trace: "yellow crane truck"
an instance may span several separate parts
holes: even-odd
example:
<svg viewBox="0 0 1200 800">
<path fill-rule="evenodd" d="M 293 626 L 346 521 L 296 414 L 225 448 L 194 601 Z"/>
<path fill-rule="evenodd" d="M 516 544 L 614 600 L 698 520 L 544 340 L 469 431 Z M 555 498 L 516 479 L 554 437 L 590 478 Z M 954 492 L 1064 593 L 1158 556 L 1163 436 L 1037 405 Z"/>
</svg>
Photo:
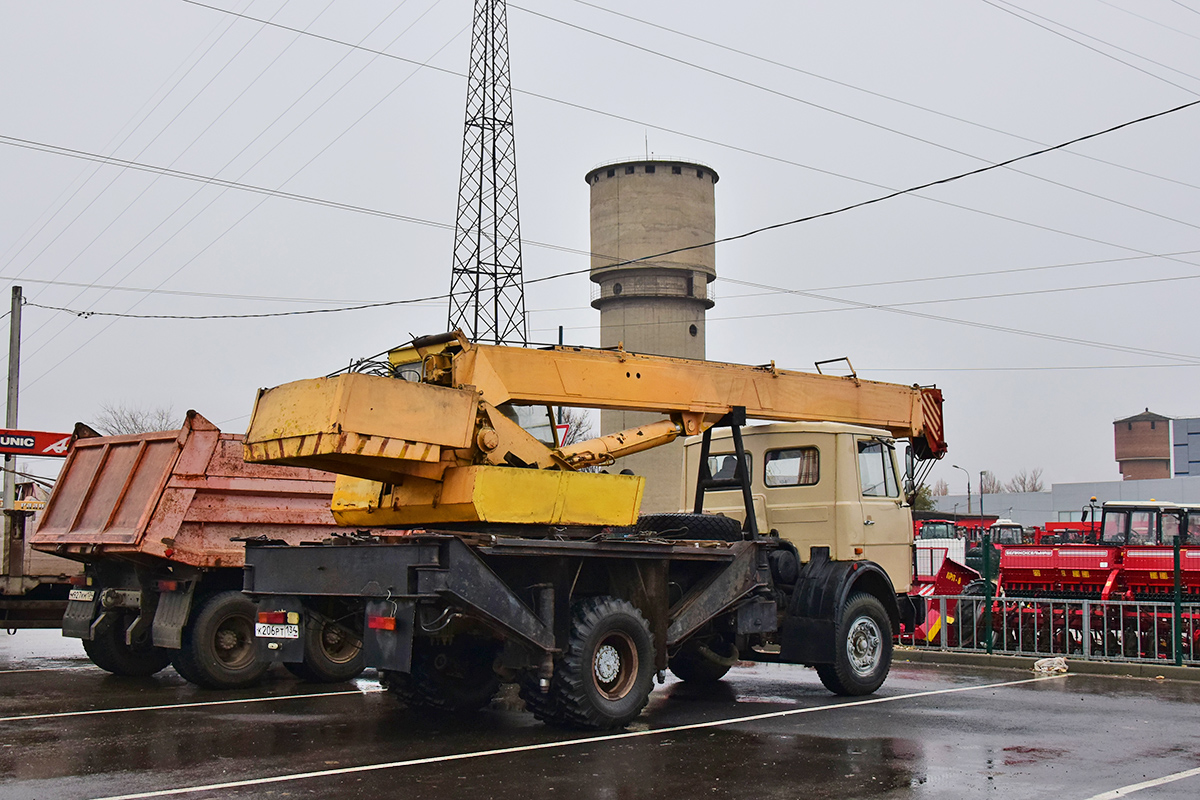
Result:
<svg viewBox="0 0 1200 800">
<path fill-rule="evenodd" d="M 929 465 L 945 453 L 939 390 L 777 369 L 570 347 L 534 349 L 478 344 L 454 333 L 419 339 L 391 352 L 384 368 L 290 383 L 259 393 L 244 445 L 246 461 L 310 467 L 337 473 L 332 510 L 344 533 L 304 547 L 266 540 L 248 542 L 243 589 L 258 601 L 256 632 L 263 653 L 286 663 L 303 659 L 304 625 L 316 606 L 359 641 L 366 661 L 409 706 L 468 711 L 488 703 L 502 682 L 516 682 L 529 709 L 546 723 L 583 728 L 618 728 L 638 715 L 667 668 L 684 681 L 716 681 L 738 659 L 812 665 L 830 691 L 851 696 L 872 693 L 883 683 L 890 668 L 893 629 L 919 623 L 922 610 L 905 598 L 911 576 L 911 517 L 905 497 L 917 460 Z M 684 502 L 692 513 L 638 515 L 645 477 L 596 471 L 620 457 L 687 436 Z M 547 431 L 549 406 L 658 412 L 663 420 L 572 445 L 537 438 L 536 409 Z M 906 473 L 897 468 L 895 439 L 909 439 Z M 743 427 L 749 418 L 777 423 Z"/>
</svg>

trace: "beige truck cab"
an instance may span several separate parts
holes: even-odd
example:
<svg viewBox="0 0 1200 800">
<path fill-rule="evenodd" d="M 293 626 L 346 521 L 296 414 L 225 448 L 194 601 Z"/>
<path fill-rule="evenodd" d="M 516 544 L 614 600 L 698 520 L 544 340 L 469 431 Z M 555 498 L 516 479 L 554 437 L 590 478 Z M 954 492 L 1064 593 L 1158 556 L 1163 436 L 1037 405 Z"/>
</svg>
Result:
<svg viewBox="0 0 1200 800">
<path fill-rule="evenodd" d="M 808 562 L 812 547 L 828 547 L 833 561 L 872 560 L 889 574 L 896 593 L 908 592 L 912 571 L 912 513 L 905 499 L 894 439 L 885 430 L 837 423 L 806 422 L 747 426 L 741 431 L 748 462 L 752 498 L 759 532 L 773 533 L 794 544 L 802 562 Z M 708 463 L 710 474 L 716 479 L 733 479 L 737 460 L 731 430 L 713 431 Z M 740 486 L 708 490 L 703 511 L 745 520 L 744 506 Z M 685 440 L 685 479 L 682 483 L 681 509 L 694 509 L 702 436 Z"/>
</svg>

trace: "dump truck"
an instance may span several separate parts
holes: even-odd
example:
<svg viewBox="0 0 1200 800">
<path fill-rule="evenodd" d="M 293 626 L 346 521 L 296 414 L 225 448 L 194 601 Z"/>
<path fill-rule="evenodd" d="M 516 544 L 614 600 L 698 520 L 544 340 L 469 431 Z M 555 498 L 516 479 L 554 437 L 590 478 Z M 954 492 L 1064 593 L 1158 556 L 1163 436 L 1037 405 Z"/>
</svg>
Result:
<svg viewBox="0 0 1200 800">
<path fill-rule="evenodd" d="M 334 483 L 333 475 L 312 469 L 246 464 L 242 458 L 242 436 L 224 433 L 195 411 L 189 411 L 180 430 L 113 436 L 77 435 L 30 542 L 37 551 L 82 564 L 58 621 L 65 636 L 79 638 L 89 658 L 100 668 L 122 676 L 149 676 L 171 664 L 186 680 L 204 687 L 229 688 L 248 686 L 258 681 L 271 664 L 258 656 L 254 635 L 255 607 L 241 592 L 244 547 L 239 539 L 261 537 L 296 543 L 339 531 L 329 509 Z M 322 682 L 346 681 L 363 671 L 358 637 L 314 606 L 302 657 L 288 666 L 300 678 Z"/>
<path fill-rule="evenodd" d="M 359 636 L 365 660 L 407 705 L 461 711 L 486 705 L 502 682 L 515 682 L 531 713 L 549 724 L 598 729 L 624 726 L 638 715 L 667 668 L 684 681 L 718 681 L 737 659 L 812 665 L 827 688 L 846 696 L 875 692 L 890 670 L 893 629 L 918 623 L 925 604 L 910 601 L 912 521 L 906 495 L 917 463 L 926 467 L 945 453 L 940 390 L 779 369 L 563 346 L 535 349 L 475 343 L 457 332 L 418 339 L 391 352 L 384 366 L 260 390 L 245 440 L 245 460 L 337 472 L 332 514 L 349 532 L 308 547 L 268 541 L 247 541 L 244 591 L 258 602 L 256 632 L 264 654 L 288 664 L 302 659 L 315 608 L 345 622 Z M 618 466 L 619 457 L 683 438 L 689 486 L 680 497 L 688 513 L 638 515 L 646 477 L 586 470 Z M 571 445 L 542 440 L 528 431 L 552 432 L 551 406 L 658 412 L 664 419 Z M 898 468 L 897 438 L 909 439 L 905 473 Z M 749 418 L 775 423 L 747 427 Z"/>
</svg>

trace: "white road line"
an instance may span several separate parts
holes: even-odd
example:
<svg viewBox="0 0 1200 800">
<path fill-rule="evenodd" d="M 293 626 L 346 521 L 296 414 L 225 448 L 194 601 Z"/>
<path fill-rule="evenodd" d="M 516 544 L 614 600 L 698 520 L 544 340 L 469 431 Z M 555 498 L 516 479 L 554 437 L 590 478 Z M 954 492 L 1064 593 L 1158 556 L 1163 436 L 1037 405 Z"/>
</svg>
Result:
<svg viewBox="0 0 1200 800">
<path fill-rule="evenodd" d="M 1200 775 L 1200 767 L 1187 770 L 1136 784 L 1133 784 L 1087 798 L 1087 800 L 1116 800 L 1138 791 L 1159 786 L 1183 779 Z"/>
<path fill-rule="evenodd" d="M 5 674 L 28 673 L 37 672 L 48 673 L 60 671 L 72 671 L 91 670 L 96 668 L 90 665 L 71 666 L 18 669 L 0 670 L 0 674 Z"/>
<path fill-rule="evenodd" d="M 295 699 L 314 698 L 371 693 L 384 691 L 381 687 L 377 689 L 354 689 L 315 693 L 223 700 L 171 704 L 61 712 L 0 717 L 0 723 L 95 715 L 180 709 L 224 705 L 271 702 Z"/>
<path fill-rule="evenodd" d="M 909 699 L 1000 688 L 1064 678 L 1065 674 L 982 685 L 933 690 L 887 697 L 875 697 L 862 700 L 819 706 L 785 710 L 662 728 L 592 736 L 564 741 L 558 741 L 357 766 L 177 788 L 98 798 L 94 800 L 135 800 L 240 788 L 343 775 L 536 751 L 574 747 L 582 745 L 683 732 L 839 709 L 892 702 Z"/>
</svg>

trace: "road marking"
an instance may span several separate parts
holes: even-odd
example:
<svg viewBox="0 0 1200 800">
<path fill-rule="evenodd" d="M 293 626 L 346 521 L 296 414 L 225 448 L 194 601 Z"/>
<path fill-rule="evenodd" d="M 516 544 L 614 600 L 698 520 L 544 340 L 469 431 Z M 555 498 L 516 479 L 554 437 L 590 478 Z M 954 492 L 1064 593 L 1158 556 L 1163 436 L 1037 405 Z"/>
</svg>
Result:
<svg viewBox="0 0 1200 800">
<path fill-rule="evenodd" d="M 90 665 L 82 665 L 78 666 L 72 666 L 52 667 L 0 670 L 0 674 L 9 674 L 38 672 L 47 673 L 59 671 L 77 671 L 95 669 Z"/>
<path fill-rule="evenodd" d="M 570 747 L 650 736 L 655 736 L 786 717 L 801 714 L 878 704 L 917 698 L 1009 687 L 1037 682 L 1058 680 L 1067 676 L 1055 675 L 982 685 L 933 690 L 887 697 L 877 697 L 835 704 L 777 711 L 732 718 L 680 725 L 671 727 L 592 736 L 563 741 L 558 741 L 357 766 L 234 781 L 96 798 L 95 800 L 134 800 L 259 786 L 315 778 L 337 776 L 415 766 Z"/>
<path fill-rule="evenodd" d="M 318 698 L 336 696 L 374 693 L 384 691 L 382 687 L 374 688 L 363 688 L 314 693 L 225 700 L 221 700 L 146 706 L 61 712 L 0 717 L 0 723 L 82 716 L 191 708 L 224 705 L 271 702 L 303 698 Z"/>
<path fill-rule="evenodd" d="M 1138 791 L 1159 786 L 1187 778 L 1200 775 L 1200 768 L 1191 769 L 1143 782 L 1126 786 L 1088 798 L 1086 800 L 1116 800 Z"/>
</svg>

